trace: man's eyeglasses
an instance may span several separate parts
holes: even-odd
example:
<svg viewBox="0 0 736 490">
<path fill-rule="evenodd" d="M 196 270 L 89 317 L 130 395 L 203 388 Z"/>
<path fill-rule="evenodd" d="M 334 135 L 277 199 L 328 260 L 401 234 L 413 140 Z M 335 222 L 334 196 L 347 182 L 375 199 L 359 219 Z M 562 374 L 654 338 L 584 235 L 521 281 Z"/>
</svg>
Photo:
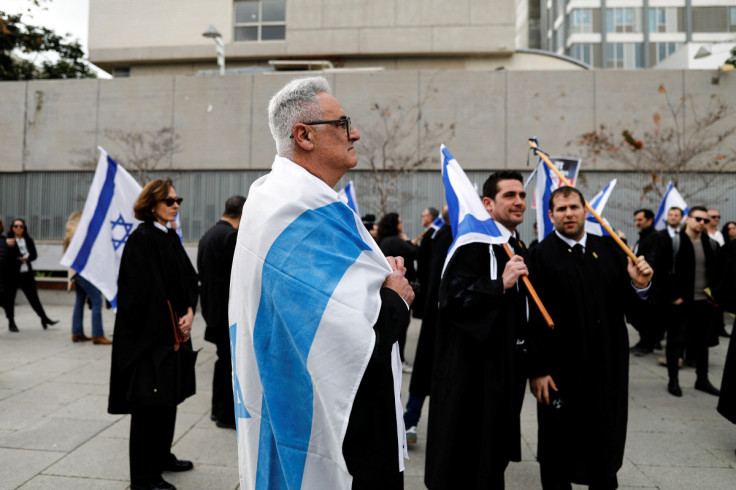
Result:
<svg viewBox="0 0 736 490">
<path fill-rule="evenodd" d="M 704 224 L 708 224 L 711 220 L 709 218 L 699 217 L 692 217 L 698 222 L 704 222 Z"/>
<path fill-rule="evenodd" d="M 165 203 L 168 207 L 172 207 L 175 203 L 180 205 L 183 201 L 183 198 L 179 197 L 175 198 L 166 198 L 161 200 L 161 202 Z"/>
<path fill-rule="evenodd" d="M 351 120 L 349 116 L 344 116 L 339 119 L 333 120 L 325 120 L 302 123 L 308 125 L 335 124 L 339 126 L 343 125 L 345 126 L 348 139 L 350 139 L 351 125 Z M 289 137 L 293 139 L 294 137 L 293 132 Z"/>
<path fill-rule="evenodd" d="M 720 215 L 713 215 L 708 217 L 711 219 L 716 220 L 721 218 Z"/>
</svg>

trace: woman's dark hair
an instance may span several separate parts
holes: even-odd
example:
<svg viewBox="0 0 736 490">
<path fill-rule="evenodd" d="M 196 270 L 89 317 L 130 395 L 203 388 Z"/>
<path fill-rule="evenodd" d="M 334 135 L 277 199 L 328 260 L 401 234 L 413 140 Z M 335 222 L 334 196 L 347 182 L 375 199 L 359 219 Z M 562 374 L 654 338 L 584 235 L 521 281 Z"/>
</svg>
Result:
<svg viewBox="0 0 736 490">
<path fill-rule="evenodd" d="M 134 206 L 134 212 L 135 218 L 144 221 L 152 221 L 156 218 L 153 214 L 153 209 L 157 203 L 167 198 L 170 190 L 173 186 L 173 182 L 169 179 L 157 179 L 146 184 L 138 198 Z"/>
<path fill-rule="evenodd" d="M 378 228 L 378 242 L 379 246 L 384 239 L 389 237 L 399 235 L 398 225 L 399 227 L 399 215 L 396 213 L 388 213 L 383 217 L 379 223 Z"/>
<path fill-rule="evenodd" d="M 16 223 L 14 222 L 20 221 L 23 225 L 23 231 L 22 236 L 24 239 L 29 237 L 26 222 L 21 218 L 15 218 L 11 223 L 11 228 L 8 232 L 12 232 L 14 237 L 14 231 L 12 225 Z"/>
<path fill-rule="evenodd" d="M 722 228 L 722 234 L 725 241 L 729 241 L 730 240 L 728 230 L 730 224 L 736 225 L 736 222 L 732 221 L 729 221 L 725 223 L 725 224 Z"/>
</svg>

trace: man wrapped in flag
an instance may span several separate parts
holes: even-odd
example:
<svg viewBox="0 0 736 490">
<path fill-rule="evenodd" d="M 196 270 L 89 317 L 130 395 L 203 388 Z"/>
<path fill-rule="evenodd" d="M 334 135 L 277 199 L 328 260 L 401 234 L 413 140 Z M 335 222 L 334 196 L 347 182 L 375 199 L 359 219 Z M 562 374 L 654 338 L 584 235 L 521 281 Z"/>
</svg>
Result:
<svg viewBox="0 0 736 490">
<path fill-rule="evenodd" d="M 504 471 L 510 461 L 521 461 L 520 413 L 526 384 L 524 365 L 524 332 L 527 321 L 527 293 L 519 278 L 528 271 L 523 258 L 527 251 L 514 229 L 522 223 L 526 205 L 522 176 L 519 172 L 505 171 L 492 174 L 484 184 L 482 202 L 457 162 L 443 146 L 443 177 L 454 240 L 447 257 L 439 291 L 439 309 L 430 400 L 425 477 L 426 486 L 433 490 L 464 488 L 504 488 Z M 502 246 L 508 243 L 516 254 L 510 259 Z"/>
<path fill-rule="evenodd" d="M 231 277 L 229 315 L 241 487 L 248 489 L 348 489 L 403 488 L 405 437 L 399 396 L 401 365 L 395 338 L 409 320 L 409 307 L 414 295 L 405 277 L 402 259 L 385 258 L 357 215 L 343 202 L 333 188 L 346 171 L 358 164 L 353 145 L 360 137 L 322 76 L 291 81 L 269 101 L 269 123 L 278 151 L 270 173 L 252 184 L 243 212 Z"/>
</svg>

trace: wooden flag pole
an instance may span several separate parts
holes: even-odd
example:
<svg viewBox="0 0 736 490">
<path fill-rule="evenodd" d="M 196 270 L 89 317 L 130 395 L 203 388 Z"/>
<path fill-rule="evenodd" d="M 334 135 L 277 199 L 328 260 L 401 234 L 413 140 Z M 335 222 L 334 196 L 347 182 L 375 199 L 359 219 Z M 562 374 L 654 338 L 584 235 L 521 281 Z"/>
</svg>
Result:
<svg viewBox="0 0 736 490">
<path fill-rule="evenodd" d="M 547 324 L 550 328 L 554 328 L 554 323 L 552 319 L 532 285 L 527 275 L 523 275 L 521 278 L 529 293 L 539 310 L 543 316 Z M 514 254 L 508 244 L 504 242 L 503 247 L 509 257 L 509 258 L 513 258 Z"/>
<path fill-rule="evenodd" d="M 634 262 L 636 262 L 637 258 L 630 248 L 629 248 L 605 221 L 586 200 L 585 203 L 585 207 L 600 223 L 603 227 L 623 250 L 632 260 Z M 555 172 L 562 182 L 566 185 L 572 187 L 572 186 L 568 179 L 561 173 L 544 152 L 540 150 L 537 144 L 530 138 L 528 141 L 530 147 L 535 150 L 550 169 Z"/>
</svg>

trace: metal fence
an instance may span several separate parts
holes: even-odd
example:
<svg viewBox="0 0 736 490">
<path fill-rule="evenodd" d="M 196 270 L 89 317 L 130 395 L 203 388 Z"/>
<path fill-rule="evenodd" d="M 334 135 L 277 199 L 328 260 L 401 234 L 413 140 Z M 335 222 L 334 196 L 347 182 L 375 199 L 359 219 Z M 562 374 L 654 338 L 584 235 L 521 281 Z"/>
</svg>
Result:
<svg viewBox="0 0 736 490">
<path fill-rule="evenodd" d="M 19 216 L 27 221 L 30 235 L 40 241 L 62 241 L 66 219 L 72 211 L 82 209 L 93 177 L 93 172 L 26 172 L 22 173 L 0 173 L 0 216 L 6 221 L 6 232 L 11 219 Z M 172 178 L 178 194 L 184 198 L 181 208 L 181 221 L 185 242 L 196 243 L 201 236 L 221 215 L 225 201 L 229 196 L 237 194 L 247 195 L 250 185 L 267 171 L 244 170 L 240 171 L 173 171 L 152 173 L 151 178 Z M 636 230 L 633 225 L 633 210 L 647 206 L 655 211 L 660 197 L 650 196 L 642 197 L 642 178 L 640 174 L 625 172 L 582 172 L 577 184 L 586 197 L 591 197 L 615 177 L 619 182 L 607 205 L 604 215 L 615 228 L 622 229 L 634 242 Z M 406 234 L 413 237 L 421 232 L 420 216 L 423 209 L 428 206 L 441 207 L 445 202 L 441 174 L 437 171 L 421 171 L 400 179 L 387 210 L 398 212 L 403 218 Z M 716 182 L 690 199 L 689 205 L 702 204 L 719 207 L 723 222 L 736 219 L 736 174 L 719 174 Z M 373 213 L 380 218 L 380 204 L 373 188 L 370 172 L 354 171 L 346 175 L 335 188 L 341 188 L 349 179 L 355 183 L 361 214 Z M 524 240 L 531 241 L 534 218 L 532 189 L 529 189 L 528 208 L 525 221 L 519 230 Z M 707 174 L 691 174 L 680 181 L 680 187 L 685 194 L 688 188 L 696 188 Z M 470 171 L 467 177 L 480 188 L 491 171 Z"/>
</svg>

